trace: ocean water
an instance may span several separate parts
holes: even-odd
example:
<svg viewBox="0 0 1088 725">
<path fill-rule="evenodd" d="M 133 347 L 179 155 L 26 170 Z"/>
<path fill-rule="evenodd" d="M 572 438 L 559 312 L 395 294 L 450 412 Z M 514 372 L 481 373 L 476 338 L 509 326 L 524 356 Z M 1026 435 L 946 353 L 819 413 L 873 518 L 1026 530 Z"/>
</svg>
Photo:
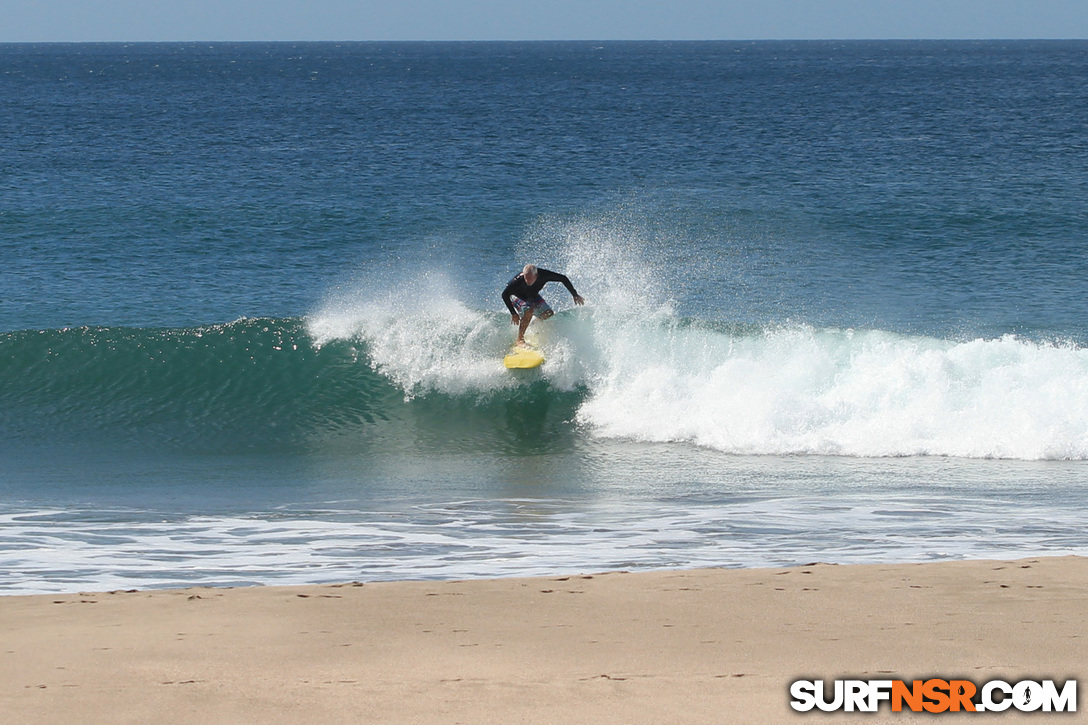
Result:
<svg viewBox="0 0 1088 725">
<path fill-rule="evenodd" d="M 611 569 L 907 561 L 1088 552 L 1088 42 L 412 43 L 0 45 L 0 593 L 568 573 Z M 561 285 L 544 290 L 558 315 L 532 328 L 548 360 L 538 371 L 507 372 L 500 361 L 515 335 L 498 293 L 527 261 L 567 274 L 588 303 L 576 309 Z"/>
</svg>

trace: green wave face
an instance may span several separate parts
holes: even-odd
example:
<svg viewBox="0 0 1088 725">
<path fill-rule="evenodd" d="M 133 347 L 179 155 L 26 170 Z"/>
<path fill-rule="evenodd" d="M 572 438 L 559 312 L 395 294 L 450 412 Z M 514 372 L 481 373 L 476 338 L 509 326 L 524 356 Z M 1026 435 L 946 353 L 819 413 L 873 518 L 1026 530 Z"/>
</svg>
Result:
<svg viewBox="0 0 1088 725">
<path fill-rule="evenodd" d="M 577 394 L 552 391 L 545 383 L 533 382 L 507 389 L 449 395 L 438 392 L 409 396 L 370 364 L 365 341 L 340 340 L 317 346 L 299 319 L 246 319 L 227 324 L 178 329 L 86 328 L 5 333 L 0 338 L 0 434 L 6 442 L 70 442 L 105 447 L 133 445 L 217 451 L 328 447 L 360 449 L 466 445 L 497 447 L 526 445 L 546 428 L 561 430 L 577 406 Z"/>
</svg>

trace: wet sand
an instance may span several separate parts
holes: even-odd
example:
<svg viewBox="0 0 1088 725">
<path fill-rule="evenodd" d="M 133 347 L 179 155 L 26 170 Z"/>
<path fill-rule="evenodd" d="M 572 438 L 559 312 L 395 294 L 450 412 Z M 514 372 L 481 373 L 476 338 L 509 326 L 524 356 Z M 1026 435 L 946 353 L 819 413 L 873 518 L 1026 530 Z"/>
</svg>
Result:
<svg viewBox="0 0 1088 725">
<path fill-rule="evenodd" d="M 243 723 L 654 723 L 898 722 L 934 718 L 891 713 L 885 705 L 878 715 L 795 714 L 789 707 L 789 684 L 796 679 L 961 677 L 975 681 L 1081 677 L 1088 661 L 1088 558 L 1059 557 L 1020 560 L 841 566 L 819 564 L 785 569 L 714 569 L 452 582 L 398 582 L 295 587 L 214 588 L 0 597 L 0 720 L 15 723 Z M 1011 713 L 980 716 L 947 714 L 947 719 L 1043 722 L 1054 716 Z M 1080 712 L 1061 721 L 1081 721 Z"/>
</svg>

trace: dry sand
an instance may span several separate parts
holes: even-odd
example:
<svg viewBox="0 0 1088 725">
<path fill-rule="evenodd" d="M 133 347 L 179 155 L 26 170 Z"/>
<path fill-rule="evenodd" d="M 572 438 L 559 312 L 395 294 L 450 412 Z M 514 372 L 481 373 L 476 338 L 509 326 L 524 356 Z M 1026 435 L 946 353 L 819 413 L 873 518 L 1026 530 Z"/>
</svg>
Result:
<svg viewBox="0 0 1088 725">
<path fill-rule="evenodd" d="M 960 721 L 1077 722 L 1083 715 L 951 714 L 913 717 L 884 710 L 876 715 L 795 714 L 789 707 L 788 684 L 797 678 L 923 679 L 934 674 L 977 681 L 1080 677 L 1088 660 L 1088 558 L 1062 557 L 1005 562 L 981 561 L 911 565 L 809 566 L 785 569 L 672 571 L 458 582 L 399 582 L 326 586 L 138 591 L 95 594 L 0 597 L 0 723 L 520 723 L 719 723 Z"/>
</svg>

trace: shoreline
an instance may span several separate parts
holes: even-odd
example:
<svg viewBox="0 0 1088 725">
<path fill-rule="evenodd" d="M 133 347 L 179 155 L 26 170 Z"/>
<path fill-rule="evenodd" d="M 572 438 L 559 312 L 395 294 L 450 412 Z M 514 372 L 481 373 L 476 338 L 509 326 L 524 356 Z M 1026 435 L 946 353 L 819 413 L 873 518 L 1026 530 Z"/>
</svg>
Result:
<svg viewBox="0 0 1088 725">
<path fill-rule="evenodd" d="M 926 716 L 890 712 L 885 704 L 878 714 L 799 714 L 789 709 L 789 685 L 793 680 L 960 678 L 974 681 L 1078 678 L 1084 674 L 1083 644 L 1088 637 L 1088 557 L 1066 556 L 905 564 L 814 565 L 771 569 L 705 569 L 458 581 L 406 581 L 324 585 L 144 590 L 0 597 L 0 707 L 13 722 L 387 722 L 778 722 L 795 717 L 860 722 L 907 721 Z M 1003 722 L 1040 721 L 1040 714 L 1002 713 Z"/>
</svg>

